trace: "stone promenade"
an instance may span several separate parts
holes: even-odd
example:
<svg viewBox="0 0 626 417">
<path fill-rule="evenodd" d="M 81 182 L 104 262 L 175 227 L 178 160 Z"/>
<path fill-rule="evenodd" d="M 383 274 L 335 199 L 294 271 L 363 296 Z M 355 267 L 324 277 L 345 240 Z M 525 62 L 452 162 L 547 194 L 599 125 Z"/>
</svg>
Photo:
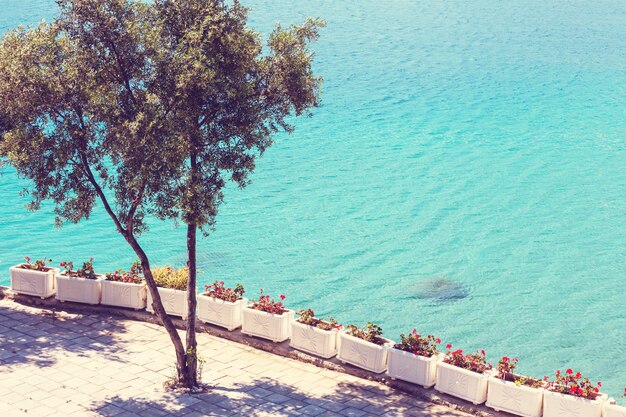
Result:
<svg viewBox="0 0 626 417">
<path fill-rule="evenodd" d="M 6 299 L 0 301 L 0 417 L 139 416 L 397 416 L 463 417 L 467 414 L 419 400 L 381 384 L 286 358 L 202 333 L 198 334 L 200 353 L 206 360 L 203 373 L 204 381 L 215 385 L 211 392 L 194 395 L 177 395 L 163 391 L 162 383 L 173 374 L 173 349 L 165 332 L 158 325 L 99 315 L 81 315 L 31 308 Z"/>
</svg>

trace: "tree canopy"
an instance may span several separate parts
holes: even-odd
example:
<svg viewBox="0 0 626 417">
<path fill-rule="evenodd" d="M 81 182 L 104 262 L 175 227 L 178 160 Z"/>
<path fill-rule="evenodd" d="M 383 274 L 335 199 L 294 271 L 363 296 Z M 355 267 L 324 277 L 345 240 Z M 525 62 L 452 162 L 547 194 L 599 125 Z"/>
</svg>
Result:
<svg viewBox="0 0 626 417">
<path fill-rule="evenodd" d="M 195 309 L 195 228 L 208 232 L 214 224 L 226 182 L 231 180 L 243 188 L 249 181 L 257 159 L 272 143 L 273 135 L 280 131 L 292 132 L 289 117 L 307 114 L 319 104 L 321 79 L 312 72 L 313 53 L 309 48 L 323 22 L 313 19 L 285 28 L 278 25 L 264 43 L 261 35 L 247 27 L 247 10 L 236 1 L 208 0 L 57 0 L 61 14 L 51 23 L 42 23 L 34 28 L 18 28 L 7 33 L 0 42 L 0 163 L 9 163 L 33 184 L 26 190 L 31 199 L 30 209 L 38 209 L 44 200 L 54 201 L 57 225 L 88 218 L 99 200 L 119 230 L 140 258 L 154 302 L 161 304 L 151 275 L 148 257 L 135 238 L 147 229 L 146 217 L 180 220 L 188 225 L 188 265 L 190 269 L 190 311 Z M 155 308 L 173 339 L 178 336 L 161 308 Z M 177 345 L 179 366 L 183 360 Z"/>
</svg>

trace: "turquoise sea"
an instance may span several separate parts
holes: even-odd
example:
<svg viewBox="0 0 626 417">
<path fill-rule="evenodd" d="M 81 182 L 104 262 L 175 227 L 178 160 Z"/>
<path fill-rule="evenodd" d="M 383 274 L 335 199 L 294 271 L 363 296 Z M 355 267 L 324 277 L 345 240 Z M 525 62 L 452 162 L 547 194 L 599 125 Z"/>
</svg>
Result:
<svg viewBox="0 0 626 417">
<path fill-rule="evenodd" d="M 626 2 L 617 1 L 399 1 L 327 1 L 249 0 L 252 26 L 266 34 L 277 20 L 288 25 L 313 15 L 329 21 L 317 45 L 316 71 L 325 77 L 323 104 L 310 119 L 299 120 L 294 135 L 281 136 L 260 162 L 247 190 L 228 189 L 215 232 L 199 244 L 203 284 L 219 278 L 231 283 L 242 281 L 253 299 L 261 288 L 272 295 L 286 294 L 290 308 L 313 308 L 318 315 L 331 314 L 344 323 L 380 322 L 388 338 L 416 328 L 467 350 L 484 348 L 495 363 L 502 354 L 520 357 L 520 371 L 537 376 L 552 375 L 556 369 L 574 368 L 604 383 L 605 391 L 616 397 L 626 384 Z M 128 266 L 135 258 L 100 207 L 88 221 L 54 230 L 50 207 L 36 213 L 25 212 L 19 191 L 26 183 L 6 167 L 0 177 L 0 264 L 0 284 L 8 284 L 8 268 L 26 255 L 78 262 L 93 256 L 100 272 Z M 184 264 L 184 230 L 157 221 L 141 239 L 155 264 Z M 0 0 L 0 33 L 20 23 L 32 24 L 56 14 L 53 0 Z"/>
</svg>

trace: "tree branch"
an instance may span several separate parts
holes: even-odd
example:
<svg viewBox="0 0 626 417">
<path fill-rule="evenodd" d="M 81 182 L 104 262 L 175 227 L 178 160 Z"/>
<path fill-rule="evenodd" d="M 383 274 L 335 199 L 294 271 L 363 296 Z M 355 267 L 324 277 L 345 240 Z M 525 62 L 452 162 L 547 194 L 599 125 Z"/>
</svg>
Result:
<svg viewBox="0 0 626 417">
<path fill-rule="evenodd" d="M 147 179 L 144 179 L 141 186 L 139 191 L 136 197 L 133 201 L 127 215 L 126 222 L 126 230 L 133 231 L 133 223 L 134 222 L 133 218 L 136 211 L 138 207 L 141 202 L 145 188 L 147 184 Z"/>
</svg>

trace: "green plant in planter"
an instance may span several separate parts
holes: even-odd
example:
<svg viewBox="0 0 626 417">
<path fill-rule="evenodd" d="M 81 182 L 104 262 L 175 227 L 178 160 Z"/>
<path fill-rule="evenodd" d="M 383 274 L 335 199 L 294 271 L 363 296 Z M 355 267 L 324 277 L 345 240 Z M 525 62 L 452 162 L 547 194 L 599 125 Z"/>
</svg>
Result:
<svg viewBox="0 0 626 417">
<path fill-rule="evenodd" d="M 166 288 L 184 291 L 187 290 L 189 275 L 188 268 L 186 267 L 177 269 L 170 266 L 154 267 L 152 271 L 154 279 L 158 287 Z"/>
<path fill-rule="evenodd" d="M 314 312 L 311 308 L 306 310 L 298 310 L 299 317 L 297 321 L 300 323 L 321 329 L 329 331 L 335 329 L 340 329 L 343 327 L 330 315 L 327 321 L 322 320 L 314 317 Z"/>
<path fill-rule="evenodd" d="M 40 260 L 35 260 L 35 262 L 31 264 L 31 258 L 27 256 L 23 258 L 27 262 L 20 265 L 21 268 L 26 269 L 44 272 L 46 272 L 53 268 L 51 268 L 46 265 L 47 262 L 52 262 L 52 259 L 46 259 L 44 256 L 44 259 Z"/>
<path fill-rule="evenodd" d="M 498 363 L 497 368 L 498 373 L 497 377 L 503 380 L 513 382 L 518 386 L 528 386 L 534 388 L 539 388 L 544 385 L 544 381 L 534 378 L 526 376 L 518 375 L 513 372 L 516 368 L 519 361 L 517 358 L 510 358 L 506 356 L 503 356 Z"/>
<path fill-rule="evenodd" d="M 400 335 L 401 339 L 401 343 L 395 344 L 393 348 L 397 349 L 413 353 L 413 354 L 428 357 L 436 356 L 439 352 L 436 346 L 441 343 L 441 340 L 432 335 L 422 336 L 417 333 L 417 329 L 415 329 L 407 336 L 403 333 Z"/>
<path fill-rule="evenodd" d="M 223 281 L 216 281 L 211 285 L 205 285 L 205 291 L 204 295 L 214 298 L 229 302 L 235 302 L 238 300 L 242 299 L 243 295 L 245 292 L 243 285 L 238 283 L 233 290 L 231 287 L 226 288 Z"/>
<path fill-rule="evenodd" d="M 129 272 L 126 272 L 121 269 L 117 270 L 112 273 L 105 273 L 105 279 L 109 281 L 132 283 L 139 284 L 144 282 L 143 272 L 143 268 L 138 260 L 136 260 L 131 267 Z"/>
<path fill-rule="evenodd" d="M 383 331 L 381 327 L 375 324 L 368 322 L 364 327 L 360 329 L 356 325 L 351 324 L 346 327 L 346 332 L 351 336 L 359 338 L 368 342 L 373 343 L 379 345 L 384 345 L 386 341 L 381 336 Z"/>
<path fill-rule="evenodd" d="M 93 263 L 93 258 L 90 258 L 90 260 L 83 263 L 83 266 L 79 269 L 73 272 L 73 262 L 69 261 L 60 262 L 60 266 L 65 269 L 64 273 L 66 276 L 83 278 L 90 279 L 97 279 L 97 275 L 94 270 Z"/>
<path fill-rule="evenodd" d="M 464 354 L 462 349 L 458 349 L 452 352 L 452 344 L 447 344 L 446 347 L 447 351 L 443 362 L 477 373 L 483 373 L 488 370 L 492 369 L 492 364 L 486 361 L 486 354 L 484 348 L 474 353 Z"/>
<path fill-rule="evenodd" d="M 602 386 L 601 382 L 597 382 L 594 386 L 591 381 L 579 372 L 574 373 L 573 369 L 567 369 L 564 375 L 558 369 L 556 372 L 555 381 L 550 381 L 546 378 L 543 379 L 547 382 L 546 388 L 550 391 L 593 400 L 601 395 L 599 390 Z"/>
</svg>

